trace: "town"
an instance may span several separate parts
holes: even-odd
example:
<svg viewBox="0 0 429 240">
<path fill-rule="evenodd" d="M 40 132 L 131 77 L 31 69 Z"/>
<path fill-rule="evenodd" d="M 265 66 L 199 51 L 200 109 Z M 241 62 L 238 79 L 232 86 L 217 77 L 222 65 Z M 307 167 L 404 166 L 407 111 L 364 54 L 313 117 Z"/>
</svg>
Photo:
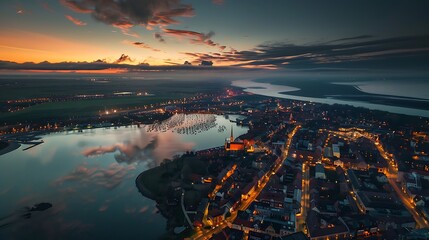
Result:
<svg viewBox="0 0 429 240">
<path fill-rule="evenodd" d="M 194 98 L 175 100 L 144 106 L 138 109 L 99 114 L 95 123 L 79 122 L 63 124 L 53 123 L 43 127 L 34 124 L 30 127 L 5 132 L 1 135 L 4 144 L 20 142 L 28 145 L 28 140 L 37 140 L 36 133 L 40 134 L 44 131 L 78 131 L 91 127 L 110 127 L 131 124 L 158 123 L 178 113 L 223 114 L 239 114 L 240 118 L 233 121 L 250 129 L 245 135 L 235 136 L 233 126 L 221 129 L 230 134 L 223 146 L 195 152 L 188 152 L 178 158 L 164 161 L 160 166 L 147 170 L 137 177 L 136 184 L 140 192 L 145 196 L 156 201 L 158 209 L 167 220 L 167 228 L 174 238 L 205 239 L 395 239 L 402 237 L 429 235 L 429 121 L 423 118 L 395 115 L 365 109 L 339 105 L 335 106 L 252 95 L 235 88 L 228 88 L 219 92 L 201 94 Z"/>
<path fill-rule="evenodd" d="M 208 0 L 1 0 L 0 75 L 0 239 L 87 240 L 101 239 L 222 240 L 429 240 L 429 1 L 378 1 Z"/>
<path fill-rule="evenodd" d="M 239 113 L 244 117 L 238 122 L 249 127 L 249 133 L 238 137 L 234 136 L 232 126 L 230 136 L 222 147 L 187 154 L 160 167 L 165 170 L 149 170 L 146 177 L 144 172 L 136 181 L 143 195 L 155 199 L 163 214 L 181 224 L 183 220 L 188 227 L 180 237 L 192 239 L 382 239 L 417 238 L 428 235 L 429 205 L 429 140 L 427 119 L 410 117 L 412 122 L 401 122 L 397 116 L 378 118 L 372 111 L 344 106 L 333 106 L 268 98 L 243 102 Z M 163 194 L 158 192 L 155 196 L 145 193 L 145 182 L 154 178 L 154 173 L 163 178 L 162 186 L 155 184 L 155 188 L 169 189 Z M 221 105 L 233 105 L 238 100 L 224 98 Z M 175 224 L 172 220 L 169 226 L 173 228 Z M 183 217 L 178 220 L 177 213 Z"/>
</svg>

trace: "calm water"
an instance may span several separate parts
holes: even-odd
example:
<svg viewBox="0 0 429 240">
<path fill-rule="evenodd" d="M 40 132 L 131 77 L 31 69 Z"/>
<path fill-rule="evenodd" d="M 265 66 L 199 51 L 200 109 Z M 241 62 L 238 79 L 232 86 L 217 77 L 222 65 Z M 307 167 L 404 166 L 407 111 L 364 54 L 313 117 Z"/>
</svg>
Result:
<svg viewBox="0 0 429 240">
<path fill-rule="evenodd" d="M 395 106 L 369 103 L 362 101 L 358 101 L 344 100 L 332 98 L 326 98 L 306 97 L 287 94 L 285 93 L 299 90 L 299 88 L 289 86 L 257 82 L 250 80 L 238 80 L 231 82 L 233 86 L 244 88 L 245 91 L 260 95 L 281 98 L 303 101 L 331 104 L 340 104 L 349 105 L 357 107 L 362 107 L 375 110 L 380 110 L 395 113 L 425 117 L 429 117 L 429 111 L 426 110 Z M 421 90 L 417 91 L 420 95 L 416 96 L 411 95 L 410 86 L 406 87 L 408 90 L 408 94 L 401 90 L 401 87 L 399 86 L 393 90 L 390 84 L 385 85 L 391 87 L 383 90 L 382 84 L 378 82 L 374 85 L 358 83 L 355 84 L 361 91 L 370 93 L 383 94 L 390 94 L 396 96 L 419 97 L 426 99 L 428 99 L 427 91 L 423 92 Z M 414 87 L 417 88 L 421 87 L 421 84 Z M 347 85 L 353 85 L 353 83 L 347 83 Z M 429 87 L 426 82 L 425 86 Z M 337 93 L 340 95 L 343 93 Z M 395 93 L 401 93 L 396 95 Z"/>
<path fill-rule="evenodd" d="M 354 86 L 358 89 L 363 92 L 374 94 L 379 94 L 395 96 L 409 97 L 416 98 L 425 99 L 429 99 L 429 95 L 428 91 L 429 87 L 428 81 L 423 81 L 409 80 L 405 81 L 381 80 L 376 81 L 354 82 L 335 82 L 334 84 L 350 85 Z"/>
<path fill-rule="evenodd" d="M 0 157 L 0 239 L 129 239 L 133 238 L 148 239 L 155 239 L 164 233 L 166 221 L 156 210 L 155 203 L 141 195 L 135 186 L 135 177 L 146 169 L 157 165 L 164 159 L 188 150 L 199 150 L 222 145 L 225 138 L 229 136 L 231 123 L 224 116 L 206 115 L 176 115 L 162 124 L 156 125 L 147 125 L 139 128 L 135 126 L 106 129 L 87 130 L 83 132 L 56 133 L 43 136 L 44 143 L 24 152 L 23 147 Z M 20 217 L 27 212 L 24 208 L 42 202 L 52 203 L 53 207 L 47 210 L 31 212 L 31 218 Z M 234 132 L 237 136 L 247 132 L 247 128 L 234 125 Z M 225 126 L 224 131 L 218 126 Z M 231 120 L 237 116 L 230 116 Z"/>
</svg>

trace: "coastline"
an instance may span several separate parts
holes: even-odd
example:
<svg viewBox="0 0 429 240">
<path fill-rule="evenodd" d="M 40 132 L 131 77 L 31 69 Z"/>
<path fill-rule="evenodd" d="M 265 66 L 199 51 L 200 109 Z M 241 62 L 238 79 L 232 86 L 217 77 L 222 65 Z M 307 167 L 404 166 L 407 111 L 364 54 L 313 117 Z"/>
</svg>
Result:
<svg viewBox="0 0 429 240">
<path fill-rule="evenodd" d="M 13 151 L 17 149 L 22 145 L 16 142 L 3 142 L 8 144 L 7 146 L 1 149 L 0 150 L 0 156 L 8 153 Z"/>
<path fill-rule="evenodd" d="M 174 228 L 184 226 L 184 216 L 180 207 L 180 205 L 172 204 L 174 205 L 169 204 L 167 194 L 168 196 L 167 187 L 173 180 L 169 178 L 164 181 L 160 180 L 164 177 L 162 175 L 166 172 L 163 166 L 168 165 L 172 165 L 171 169 L 174 173 L 178 169 L 173 169 L 173 167 L 182 162 L 180 159 L 175 159 L 163 165 L 148 169 L 139 174 L 136 179 L 136 186 L 141 194 L 145 197 L 155 202 L 156 204 L 157 212 L 161 214 L 166 220 L 166 231 L 163 237 L 164 238 L 168 239 L 172 237 L 175 239 L 178 238 L 174 232 Z M 149 182 L 152 184 L 153 183 L 152 189 L 143 182 L 144 178 L 148 178 L 154 181 Z"/>
<path fill-rule="evenodd" d="M 138 176 L 135 181 L 136 185 L 136 186 L 139 191 L 143 196 L 155 201 L 156 201 L 155 195 L 145 186 L 142 180 L 143 175 L 146 174 L 149 169 L 148 170 L 141 172 Z"/>
<path fill-rule="evenodd" d="M 332 105 L 337 104 L 346 105 L 356 107 L 361 107 L 372 110 L 376 110 L 388 112 L 398 114 L 402 114 L 406 115 L 424 117 L 429 118 L 429 110 L 425 110 L 414 108 L 405 107 L 390 105 L 373 103 L 369 102 L 353 100 L 346 100 L 335 98 L 309 97 L 294 95 L 294 93 L 288 93 L 298 91 L 297 88 L 280 85 L 276 84 L 266 83 L 257 82 L 253 80 L 235 80 L 237 81 L 232 81 L 231 85 L 237 87 L 242 88 L 244 91 L 263 96 L 280 98 L 308 102 L 313 102 Z"/>
</svg>

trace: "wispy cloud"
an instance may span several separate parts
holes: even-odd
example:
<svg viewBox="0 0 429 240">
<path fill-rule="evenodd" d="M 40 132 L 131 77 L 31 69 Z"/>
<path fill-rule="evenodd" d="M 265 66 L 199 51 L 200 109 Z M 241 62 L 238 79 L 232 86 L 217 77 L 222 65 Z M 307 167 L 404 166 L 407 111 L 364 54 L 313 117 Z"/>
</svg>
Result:
<svg viewBox="0 0 429 240">
<path fill-rule="evenodd" d="M 123 166 L 117 163 L 112 163 L 106 168 L 100 168 L 96 166 L 90 166 L 82 165 L 78 166 L 75 170 L 70 173 L 55 180 L 53 183 L 56 186 L 65 184 L 67 182 L 78 182 L 83 185 L 88 185 L 92 184 L 97 185 L 104 187 L 108 189 L 112 189 L 120 185 L 127 176 L 128 172 L 135 170 L 135 166 L 133 165 Z"/>
<path fill-rule="evenodd" d="M 183 54 L 193 58 L 194 61 L 210 60 L 218 64 L 225 64 L 242 67 L 263 67 L 289 69 L 328 68 L 347 68 L 398 69 L 405 69 L 410 68 L 429 69 L 429 35 L 423 36 L 411 36 L 380 39 L 376 39 L 373 37 L 364 35 L 362 36 L 344 38 L 322 43 L 300 45 L 280 42 L 281 43 L 263 44 L 259 45 L 253 49 L 244 51 L 231 51 L 219 53 L 202 53 L 188 52 Z"/>
<path fill-rule="evenodd" d="M 186 30 L 170 29 L 166 28 L 168 29 L 164 29 L 164 33 L 171 36 L 175 36 L 176 37 L 189 39 L 190 42 L 196 44 L 203 44 L 214 47 L 217 47 L 221 50 L 223 50 L 227 47 L 219 44 L 220 43 L 215 43 L 211 38 L 213 37 L 215 33 L 211 31 L 207 34 L 193 31 Z"/>
<path fill-rule="evenodd" d="M 224 0 L 212 0 L 213 3 L 218 5 L 222 5 L 224 2 Z"/>
<path fill-rule="evenodd" d="M 30 48 L 17 47 L 11 46 L 0 45 L 0 48 L 12 49 L 14 50 L 27 51 L 43 53 L 53 53 L 50 51 L 42 50 L 38 49 Z"/>
<path fill-rule="evenodd" d="M 249 69 L 272 69 L 295 70 L 301 71 L 305 70 L 330 71 L 373 69 L 374 70 L 412 70 L 427 71 L 429 67 L 429 35 L 412 36 L 378 39 L 371 37 L 354 37 L 310 44 L 295 44 L 282 42 L 278 43 L 261 44 L 252 49 L 239 51 L 231 48 L 220 52 L 186 52 L 182 53 L 185 57 L 180 59 L 194 63 L 191 65 L 177 64 L 169 60 L 167 61 L 177 65 L 161 66 L 150 66 L 146 64 L 140 64 L 136 65 L 132 58 L 124 54 L 114 62 L 109 63 L 104 61 L 88 62 L 73 62 L 51 63 L 47 62 L 35 63 L 20 63 L 5 61 L 0 61 L 0 69 L 9 70 L 91 70 L 124 69 L 128 71 L 173 70 L 194 70 L 209 69 L 216 70 L 244 68 Z M 206 43 L 213 35 L 184 30 L 171 30 L 166 30 L 169 34 L 185 38 L 196 44 L 210 44 Z M 128 42 L 135 46 L 151 49 L 152 47 L 141 41 Z M 199 66 L 203 61 L 212 62 L 214 66 L 209 68 L 203 68 Z"/>
<path fill-rule="evenodd" d="M 24 6 L 18 2 L 15 6 L 15 8 L 14 6 L 16 14 L 22 15 L 27 14 L 32 12 L 28 10 L 29 9 L 24 8 Z"/>
<path fill-rule="evenodd" d="M 39 1 L 39 3 L 45 10 L 50 12 L 54 12 L 53 8 L 52 8 L 48 2 L 44 1 Z"/>
<path fill-rule="evenodd" d="M 152 47 L 147 44 L 143 42 L 132 42 L 133 45 L 141 48 L 151 50 L 157 52 L 161 51 L 160 50 Z"/>
<path fill-rule="evenodd" d="M 66 18 L 73 23 L 78 26 L 83 26 L 87 25 L 87 23 L 80 20 L 69 15 L 65 15 Z"/>
</svg>

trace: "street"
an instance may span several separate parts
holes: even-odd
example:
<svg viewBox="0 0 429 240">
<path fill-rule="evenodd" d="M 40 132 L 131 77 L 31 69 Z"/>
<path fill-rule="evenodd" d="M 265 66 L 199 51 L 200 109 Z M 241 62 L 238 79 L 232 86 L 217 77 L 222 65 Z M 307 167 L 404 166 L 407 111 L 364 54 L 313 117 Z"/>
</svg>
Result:
<svg viewBox="0 0 429 240">
<path fill-rule="evenodd" d="M 300 128 L 301 126 L 298 124 L 288 136 L 288 139 L 285 145 L 284 151 L 281 156 L 273 167 L 272 166 L 273 171 L 268 171 L 265 175 L 261 177 L 260 182 L 260 186 L 254 190 L 251 190 L 247 199 L 242 202 L 238 208 L 238 210 L 244 210 L 248 208 L 252 202 L 256 199 L 269 181 L 271 177 L 276 172 L 280 169 L 287 157 L 289 152 L 290 146 L 292 142 L 294 136 Z M 220 224 L 211 229 L 204 229 L 197 231 L 195 235 L 190 239 L 210 239 L 212 235 L 220 232 L 226 227 L 233 222 L 237 216 L 238 211 L 235 210 L 231 212 L 231 216 L 226 219 Z"/>
</svg>

